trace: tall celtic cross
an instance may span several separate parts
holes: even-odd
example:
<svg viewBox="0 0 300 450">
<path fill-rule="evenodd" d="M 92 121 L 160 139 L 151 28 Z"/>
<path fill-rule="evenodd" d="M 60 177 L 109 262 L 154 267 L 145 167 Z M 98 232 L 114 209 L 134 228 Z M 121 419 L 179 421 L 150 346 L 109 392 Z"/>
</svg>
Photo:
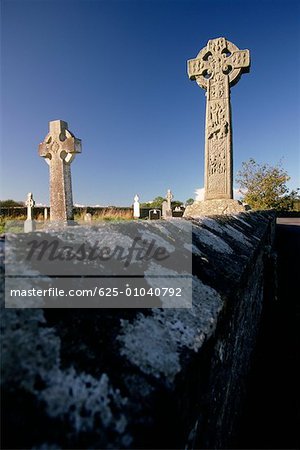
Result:
<svg viewBox="0 0 300 450">
<path fill-rule="evenodd" d="M 35 230 L 35 222 L 32 218 L 32 210 L 35 204 L 35 202 L 33 198 L 33 194 L 32 193 L 28 193 L 27 196 L 27 200 L 26 198 L 25 204 L 27 207 L 27 218 L 24 223 L 24 232 L 26 233 L 31 232 Z"/>
<path fill-rule="evenodd" d="M 206 96 L 207 100 L 206 107 L 205 148 L 205 193 L 204 200 L 219 199 L 233 199 L 232 136 L 230 99 L 230 87 L 237 83 L 242 73 L 249 72 L 250 66 L 250 57 L 249 50 L 239 50 L 234 44 L 222 37 L 208 41 L 207 46 L 200 51 L 196 58 L 188 61 L 188 75 L 191 80 L 195 80 L 199 86 L 206 90 Z"/>
<path fill-rule="evenodd" d="M 81 152 L 81 140 L 76 138 L 68 129 L 68 123 L 59 120 L 49 122 L 49 132 L 42 143 L 39 146 L 39 155 L 45 159 L 50 168 L 50 220 L 60 222 L 67 222 L 73 219 L 73 204 L 72 195 L 71 172 L 71 163 L 74 159 L 76 154 Z"/>
</svg>

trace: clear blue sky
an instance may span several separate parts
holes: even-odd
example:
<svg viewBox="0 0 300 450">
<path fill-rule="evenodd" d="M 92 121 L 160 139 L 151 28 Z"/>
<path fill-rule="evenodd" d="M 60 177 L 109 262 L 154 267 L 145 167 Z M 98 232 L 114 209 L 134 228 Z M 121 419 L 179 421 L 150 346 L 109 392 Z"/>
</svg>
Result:
<svg viewBox="0 0 300 450">
<path fill-rule="evenodd" d="M 186 74 L 186 60 L 195 57 L 209 39 L 224 36 L 241 48 L 251 50 L 251 73 L 243 75 L 238 84 L 232 88 L 233 135 L 234 143 L 234 173 L 240 168 L 242 162 L 252 157 L 259 162 L 276 163 L 283 157 L 283 165 L 292 178 L 289 185 L 292 189 L 299 185 L 300 75 L 299 71 L 300 27 L 299 1 L 254 1 L 124 0 L 120 1 L 92 0 L 34 0 L 1 0 L 2 37 L 1 57 L 2 67 L 2 95 L 1 102 L 2 122 L 1 199 L 24 200 L 27 192 L 32 191 L 37 202 L 48 203 L 49 168 L 37 152 L 38 145 L 48 133 L 48 121 L 59 119 L 67 121 L 72 132 L 82 140 L 83 150 L 72 165 L 73 199 L 76 204 L 131 205 L 135 193 L 139 193 L 142 201 L 150 200 L 171 188 L 176 198 L 183 200 L 194 196 L 195 189 L 203 186 L 205 94 Z"/>
</svg>

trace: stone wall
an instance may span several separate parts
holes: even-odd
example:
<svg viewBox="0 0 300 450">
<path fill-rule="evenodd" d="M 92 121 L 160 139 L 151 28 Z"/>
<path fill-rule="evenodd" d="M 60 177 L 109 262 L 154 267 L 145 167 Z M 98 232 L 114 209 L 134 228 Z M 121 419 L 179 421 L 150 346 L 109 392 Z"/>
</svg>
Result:
<svg viewBox="0 0 300 450">
<path fill-rule="evenodd" d="M 275 228 L 275 216 L 271 213 L 246 212 L 231 216 L 223 216 L 193 220 L 193 309 L 53 310 L 3 310 L 2 356 L 3 374 L 3 448 L 65 449 L 70 448 L 188 448 L 228 448 L 236 429 L 244 395 L 247 388 L 247 377 L 255 345 L 264 299 L 274 297 L 273 286 L 276 275 L 272 248 Z M 158 222 L 157 229 L 160 239 L 163 222 Z M 61 240 L 67 231 L 60 232 Z"/>
</svg>

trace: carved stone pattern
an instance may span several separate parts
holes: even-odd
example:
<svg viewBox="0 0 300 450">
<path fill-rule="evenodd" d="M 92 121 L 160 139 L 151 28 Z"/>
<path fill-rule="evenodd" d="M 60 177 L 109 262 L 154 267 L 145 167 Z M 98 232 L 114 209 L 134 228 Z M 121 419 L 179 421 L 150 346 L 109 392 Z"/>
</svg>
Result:
<svg viewBox="0 0 300 450">
<path fill-rule="evenodd" d="M 54 141 L 54 142 L 51 147 L 51 151 L 54 153 L 57 153 L 58 149 L 59 151 L 60 145 L 56 142 L 58 141 Z"/>
<path fill-rule="evenodd" d="M 227 152 L 226 139 L 220 139 L 222 140 L 211 142 L 213 141 L 209 141 L 208 148 L 208 167 L 207 171 L 208 181 L 208 189 L 210 193 L 219 193 L 221 194 L 226 193 L 226 171 L 227 163 L 226 156 Z"/>
<path fill-rule="evenodd" d="M 208 41 L 208 45 L 200 51 L 196 58 L 188 61 L 188 73 L 190 78 L 196 80 L 200 87 L 206 89 L 208 79 L 212 81 L 217 74 L 222 74 L 229 79 L 230 84 L 237 80 L 241 73 L 242 69 L 248 68 L 250 64 L 250 56 L 248 50 L 240 50 L 232 43 L 224 38 L 216 38 L 218 39 Z"/>
<path fill-rule="evenodd" d="M 209 49 L 214 52 L 217 53 L 219 53 L 226 48 L 226 42 L 225 38 L 219 38 L 209 41 Z"/>
<path fill-rule="evenodd" d="M 196 81 L 199 86 L 207 91 L 206 97 L 207 101 L 206 129 L 205 142 L 205 200 L 220 199 L 232 199 L 232 141 L 231 126 L 230 103 L 230 86 L 233 86 L 239 79 L 240 75 L 248 69 L 250 65 L 250 56 L 248 50 L 239 50 L 237 46 L 223 37 L 209 40 L 206 47 L 202 48 L 196 58 L 188 61 L 188 72 L 189 78 Z"/>
<path fill-rule="evenodd" d="M 248 57 L 246 52 L 244 51 L 240 51 L 232 54 L 230 58 L 230 63 L 231 61 L 233 65 L 238 67 L 245 66 L 247 63 Z"/>
<path fill-rule="evenodd" d="M 209 107 L 210 110 L 208 118 L 207 129 L 207 133 L 208 139 L 217 140 L 225 138 L 228 132 L 228 120 L 227 113 L 225 105 L 220 102 L 210 102 Z"/>
<path fill-rule="evenodd" d="M 208 181 L 208 186 L 209 192 L 217 194 L 223 194 L 226 192 L 224 176 L 220 174 L 216 174 L 212 176 L 211 176 L 209 180 Z"/>
<path fill-rule="evenodd" d="M 225 90 L 224 83 L 220 82 L 215 82 L 217 83 L 211 83 L 210 88 L 210 98 L 212 99 L 216 99 L 223 98 L 225 93 Z"/>
<path fill-rule="evenodd" d="M 206 66 L 205 62 L 203 60 L 199 59 L 195 59 L 191 61 L 189 61 L 189 71 L 191 75 L 194 75 L 202 73 L 205 70 Z"/>
<path fill-rule="evenodd" d="M 218 143 L 214 143 L 214 145 L 210 145 L 209 152 L 209 175 L 214 175 L 215 173 L 224 174 L 226 171 L 226 142 L 224 141 L 219 141 Z"/>
</svg>

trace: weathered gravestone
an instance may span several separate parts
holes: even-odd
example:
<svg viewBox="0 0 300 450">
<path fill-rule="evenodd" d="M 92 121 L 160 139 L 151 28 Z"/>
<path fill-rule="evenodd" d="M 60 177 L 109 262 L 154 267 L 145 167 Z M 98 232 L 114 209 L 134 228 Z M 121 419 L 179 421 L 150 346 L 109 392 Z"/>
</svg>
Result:
<svg viewBox="0 0 300 450">
<path fill-rule="evenodd" d="M 173 195 L 170 189 L 167 190 L 166 200 L 163 201 L 162 206 L 162 217 L 165 219 L 171 218 L 172 216 L 172 211 L 171 202 L 173 198 Z"/>
<path fill-rule="evenodd" d="M 250 64 L 250 57 L 249 50 L 240 50 L 231 42 L 222 37 L 208 41 L 207 46 L 200 51 L 196 58 L 188 61 L 188 75 L 191 80 L 195 80 L 200 87 L 206 90 L 206 115 L 205 138 L 205 192 L 204 201 L 197 201 L 187 207 L 184 215 L 194 217 L 210 214 L 224 214 L 246 210 L 240 202 L 233 200 L 232 135 L 230 100 L 230 87 L 237 83 L 242 73 L 249 72 Z"/>
<path fill-rule="evenodd" d="M 161 211 L 158 209 L 151 209 L 149 212 L 149 219 L 152 220 L 159 220 L 161 217 Z"/>
<path fill-rule="evenodd" d="M 68 123 L 59 120 L 49 122 L 49 132 L 42 143 L 39 146 L 39 155 L 45 159 L 50 168 L 50 221 L 69 223 L 67 222 L 73 220 L 73 207 L 71 177 L 71 163 L 74 159 L 76 154 L 81 152 L 81 140 L 76 138 L 68 129 Z"/>
<path fill-rule="evenodd" d="M 168 204 L 167 200 L 164 200 L 162 203 L 162 218 L 165 219 L 167 218 Z"/>
<path fill-rule="evenodd" d="M 166 200 L 167 198 L 168 210 L 172 211 L 171 210 L 171 202 L 173 198 L 173 195 L 170 189 L 167 190 Z"/>
<path fill-rule="evenodd" d="M 35 222 L 32 218 L 32 208 L 34 207 L 35 203 L 34 198 L 33 200 L 33 195 L 32 193 L 28 193 L 27 196 L 27 200 L 26 198 L 25 204 L 27 207 L 27 218 L 25 222 L 24 223 L 24 231 L 25 233 L 34 231 L 35 229 Z"/>
<path fill-rule="evenodd" d="M 173 195 L 170 189 L 169 190 L 168 188 L 166 197 L 167 203 L 167 207 L 166 214 L 167 218 L 173 217 L 172 216 L 172 209 L 171 202 L 173 198 Z"/>
<path fill-rule="evenodd" d="M 85 213 L 84 217 L 84 221 L 90 223 L 92 222 L 92 214 L 90 213 Z"/>
<path fill-rule="evenodd" d="M 133 211 L 133 217 L 137 219 L 140 218 L 140 209 L 139 196 L 136 194 L 134 198 Z"/>
<path fill-rule="evenodd" d="M 184 208 L 179 206 L 177 206 L 177 208 L 176 206 L 172 212 L 172 216 L 175 217 L 182 217 L 184 213 Z"/>
</svg>

